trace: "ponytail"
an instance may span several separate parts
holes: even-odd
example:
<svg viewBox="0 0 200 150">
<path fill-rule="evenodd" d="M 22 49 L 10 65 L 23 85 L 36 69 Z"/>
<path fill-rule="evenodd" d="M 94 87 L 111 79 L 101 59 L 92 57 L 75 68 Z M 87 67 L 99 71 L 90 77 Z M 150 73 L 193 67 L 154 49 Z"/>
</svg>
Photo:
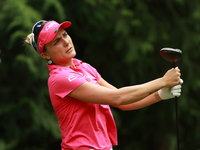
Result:
<svg viewBox="0 0 200 150">
<path fill-rule="evenodd" d="M 25 43 L 32 46 L 31 42 L 32 43 L 31 41 L 30 41 L 33 33 L 30 33 L 25 40 Z"/>
</svg>

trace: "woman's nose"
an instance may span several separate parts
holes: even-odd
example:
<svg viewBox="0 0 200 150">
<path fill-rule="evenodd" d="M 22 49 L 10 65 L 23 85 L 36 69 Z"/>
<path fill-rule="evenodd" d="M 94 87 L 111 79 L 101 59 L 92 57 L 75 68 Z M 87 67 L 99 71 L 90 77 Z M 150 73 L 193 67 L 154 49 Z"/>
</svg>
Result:
<svg viewBox="0 0 200 150">
<path fill-rule="evenodd" d="M 63 38 L 64 44 L 67 45 L 69 44 L 69 39 L 65 38 Z"/>
</svg>

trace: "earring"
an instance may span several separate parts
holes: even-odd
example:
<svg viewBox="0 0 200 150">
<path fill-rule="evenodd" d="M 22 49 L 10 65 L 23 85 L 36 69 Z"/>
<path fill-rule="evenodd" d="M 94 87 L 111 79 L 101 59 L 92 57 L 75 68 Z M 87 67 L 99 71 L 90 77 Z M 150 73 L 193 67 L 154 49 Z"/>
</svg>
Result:
<svg viewBox="0 0 200 150">
<path fill-rule="evenodd" d="M 49 59 L 48 64 L 52 64 L 52 61 L 50 60 Z"/>
</svg>

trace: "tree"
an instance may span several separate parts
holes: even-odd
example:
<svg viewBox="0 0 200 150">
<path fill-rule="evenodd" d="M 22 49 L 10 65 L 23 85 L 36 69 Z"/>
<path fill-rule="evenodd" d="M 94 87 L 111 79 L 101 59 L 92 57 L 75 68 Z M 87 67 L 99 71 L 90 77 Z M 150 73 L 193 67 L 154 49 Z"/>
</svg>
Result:
<svg viewBox="0 0 200 150">
<path fill-rule="evenodd" d="M 1 41 L 2 58 L 1 69 L 1 88 L 0 117 L 2 122 L 0 126 L 1 135 L 0 136 L 0 149 L 4 150 L 11 149 L 53 149 L 54 145 L 53 145 L 56 141 L 60 141 L 60 132 L 56 118 L 49 100 L 48 89 L 46 85 L 48 76 L 48 71 L 46 67 L 46 62 L 41 60 L 40 56 L 35 53 L 33 49 L 25 46 L 23 41 L 31 30 L 33 24 L 37 21 L 42 18 L 42 16 L 39 11 L 30 6 L 26 0 L 21 0 L 17 1 L 11 0 L 1 1 L 0 7 L 1 12 L 0 16 L 1 24 Z M 60 5 L 59 1 L 44 1 L 40 3 L 47 11 L 49 7 Z M 62 9 L 55 8 L 59 13 Z M 36 5 L 37 1 L 36 2 L 33 6 Z"/>
<path fill-rule="evenodd" d="M 72 23 L 72 26 L 66 30 L 72 38 L 76 49 L 78 58 L 91 64 L 99 71 L 103 78 L 117 87 L 143 83 L 161 76 L 173 65 L 165 61 L 159 54 L 159 50 L 164 47 L 180 48 L 183 52 L 183 57 L 177 64 L 181 70 L 182 76 L 184 82 L 182 91 L 182 95 L 178 100 L 179 114 L 180 146 L 181 150 L 196 149 L 200 147 L 199 141 L 200 123 L 199 118 L 200 114 L 198 96 L 200 85 L 198 65 L 200 52 L 198 51 L 200 30 L 199 25 L 200 16 L 199 9 L 200 5 L 198 1 L 174 0 L 176 1 L 166 0 L 162 1 L 150 0 L 141 0 L 137 1 L 127 0 L 112 0 L 108 1 L 98 0 L 81 0 L 77 1 L 55 0 L 34 1 L 22 0 L 2 0 L 0 3 L 0 19 L 1 23 L 0 28 L 1 33 L 0 37 L 1 61 L 0 68 L 1 72 L 0 79 L 0 118 L 2 123 L 0 125 L 0 149 L 59 149 L 60 143 L 60 132 L 58 126 L 57 119 L 50 103 L 47 86 L 48 72 L 45 61 L 31 48 L 24 46 L 23 41 L 25 37 L 29 34 L 34 23 L 42 19 L 50 20 L 52 19 L 61 22 L 69 19 Z M 176 150 L 176 141 L 174 100 L 167 100 L 139 110 L 126 112 L 113 108 L 112 109 L 118 129 L 119 146 L 113 148 L 116 150 L 128 150 L 133 149 L 142 150 L 147 149 L 172 150 Z"/>
</svg>

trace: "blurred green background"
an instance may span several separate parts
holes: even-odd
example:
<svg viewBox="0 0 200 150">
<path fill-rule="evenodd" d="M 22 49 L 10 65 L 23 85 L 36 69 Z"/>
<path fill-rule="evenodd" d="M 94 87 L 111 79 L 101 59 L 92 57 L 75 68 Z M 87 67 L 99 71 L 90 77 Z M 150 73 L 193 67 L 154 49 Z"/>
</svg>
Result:
<svg viewBox="0 0 200 150">
<path fill-rule="evenodd" d="M 66 20 L 72 21 L 72 26 L 66 30 L 72 38 L 77 52 L 77 58 L 89 63 L 97 69 L 104 79 L 118 88 L 130 85 L 140 84 L 163 76 L 168 69 L 172 68 L 172 64 L 163 59 L 159 53 L 159 50 L 164 47 L 178 48 L 183 51 L 183 57 L 177 64 L 181 70 L 183 81 L 182 96 L 178 98 L 179 122 L 180 150 L 196 150 L 200 148 L 200 102 L 198 94 L 200 90 L 200 17 L 200 0 L 195 0 L 191 1 L 187 0 L 82 0 L 0 0 L 0 94 L 0 150 L 59 150 L 61 141 L 60 132 L 55 114 L 50 102 L 49 97 L 47 84 L 48 72 L 46 65 L 47 61 L 43 59 L 31 47 L 24 45 L 24 40 L 31 31 L 33 25 L 38 21 L 43 19 L 48 20 L 55 20 L 61 23 Z M 119 145 L 114 147 L 114 150 L 176 150 L 175 104 L 173 99 L 171 100 L 163 101 L 148 107 L 138 110 L 125 112 L 112 107 L 118 130 Z"/>
</svg>

